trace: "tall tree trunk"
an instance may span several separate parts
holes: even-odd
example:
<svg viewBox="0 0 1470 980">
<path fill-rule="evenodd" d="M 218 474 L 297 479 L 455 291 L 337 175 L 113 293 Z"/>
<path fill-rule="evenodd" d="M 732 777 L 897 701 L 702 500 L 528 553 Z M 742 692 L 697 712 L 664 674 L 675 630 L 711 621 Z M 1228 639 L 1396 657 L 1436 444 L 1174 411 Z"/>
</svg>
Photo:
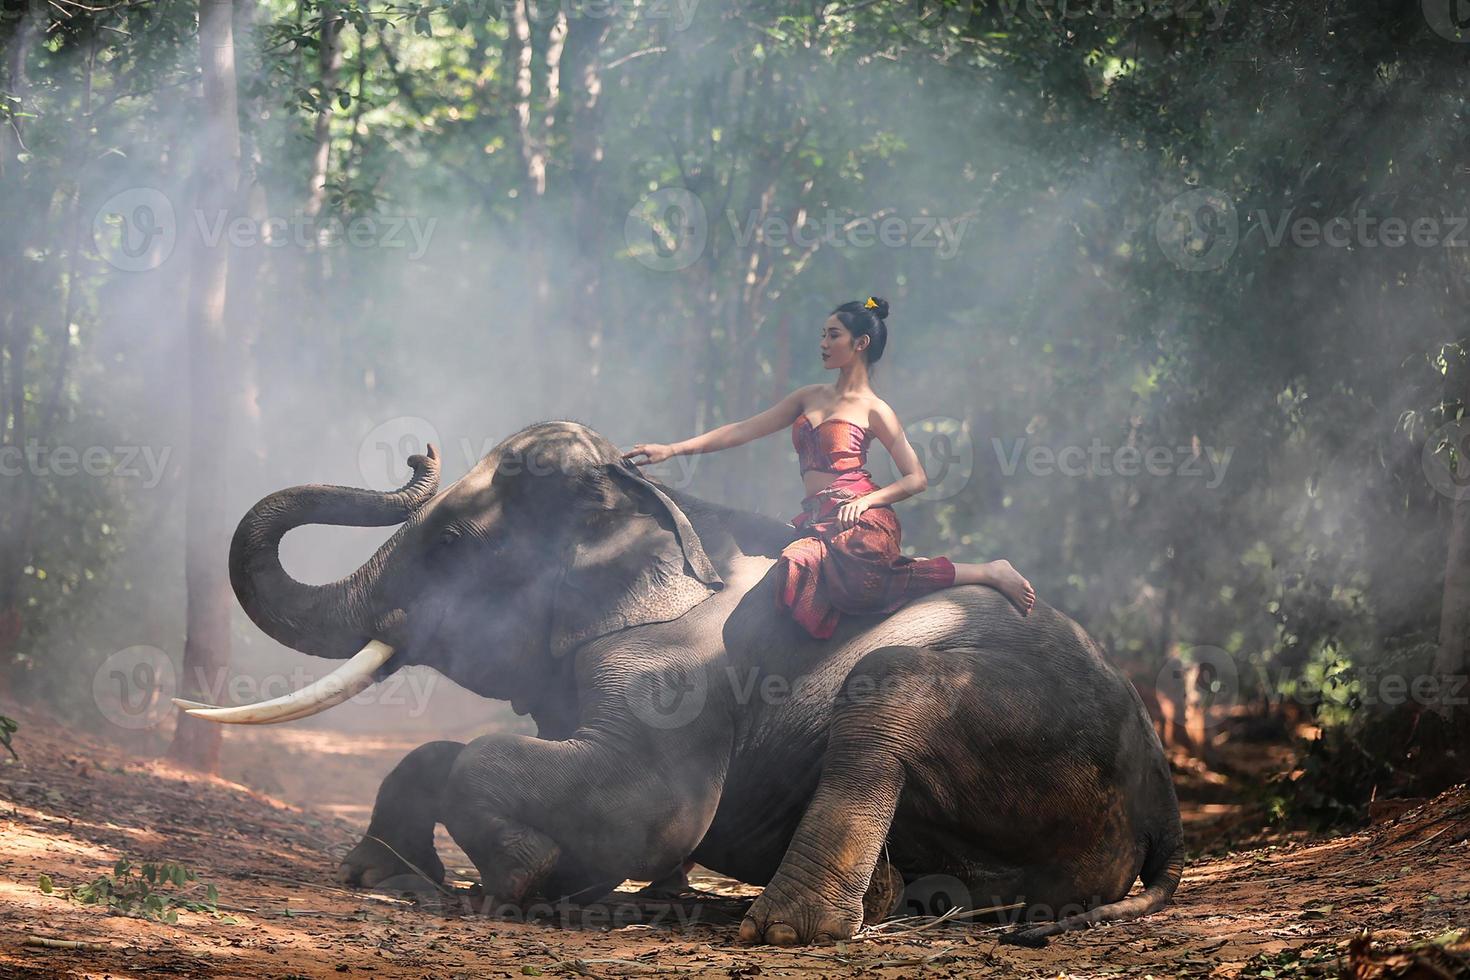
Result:
<svg viewBox="0 0 1470 980">
<path fill-rule="evenodd" d="M 259 244 L 232 256 L 226 314 L 230 363 L 237 365 L 236 374 L 240 383 L 232 418 L 238 455 L 258 465 L 264 462 L 265 446 L 260 417 L 258 365 L 252 353 L 266 318 L 261 307 L 258 280 L 265 267 L 265 249 Z M 237 210 L 250 218 L 253 228 L 265 228 L 269 214 L 266 189 L 259 177 L 262 161 L 257 135 L 269 117 L 262 94 L 258 92 L 247 100 L 242 115 L 240 182 L 237 197 Z M 260 63 L 262 25 L 270 20 L 260 0 L 238 0 L 236 11 L 237 52 L 248 66 Z"/>
<path fill-rule="evenodd" d="M 531 18 L 531 0 L 510 0 L 505 70 L 509 77 L 514 126 L 513 137 L 523 165 L 520 248 L 525 260 L 525 279 L 529 285 L 529 306 L 525 319 L 527 331 L 520 340 L 527 352 L 541 346 L 546 324 L 555 317 L 550 278 L 551 221 L 546 202 L 548 153 L 560 90 L 560 67 L 566 29 L 565 16 L 561 12 L 541 40 L 543 84 L 536 86 L 537 45 L 538 35 Z M 537 358 L 539 375 L 537 389 L 546 400 L 532 409 L 544 415 L 573 414 L 582 409 L 568 402 L 582 387 L 557 367 L 560 358 Z M 542 114 L 536 111 L 537 91 L 546 94 Z"/>
<path fill-rule="evenodd" d="M 317 218 L 324 208 L 326 199 L 326 185 L 329 168 L 331 144 L 331 124 L 335 97 L 332 93 L 336 86 L 342 63 L 341 33 L 344 22 L 333 3 L 323 3 L 321 9 L 322 20 L 318 48 L 318 61 L 321 102 L 315 117 L 313 133 L 313 151 L 304 212 L 311 218 Z"/>
<path fill-rule="evenodd" d="M 25 181 L 28 169 L 9 165 L 24 146 L 24 117 L 12 114 L 8 122 L 0 125 L 0 220 L 6 224 L 0 236 L 0 296 L 8 300 L 0 304 L 0 446 L 18 446 L 25 451 L 25 381 L 27 356 L 32 334 L 31 291 L 26 283 L 24 249 L 33 232 L 43 230 L 47 196 Z M 0 657 L 7 653 L 21 634 L 20 593 L 22 570 L 28 560 L 34 476 L 23 466 L 20 473 L 5 480 L 5 492 L 0 495 Z M 2 0 L 0 14 L 0 89 L 14 98 L 13 112 L 26 111 L 30 87 L 25 56 L 43 27 L 38 6 L 33 0 Z"/>
<path fill-rule="evenodd" d="M 598 391 L 604 347 L 605 306 L 597 297 L 602 275 L 603 236 L 601 194 L 602 145 L 601 48 L 611 28 L 611 17 L 580 15 L 568 18 L 561 58 L 561 76 L 565 81 L 567 143 L 569 152 L 568 189 L 572 197 L 572 213 L 575 236 L 571 289 L 566 292 L 581 323 L 585 324 L 585 395 L 594 405 L 601 402 Z"/>
<path fill-rule="evenodd" d="M 1470 551 L 1470 499 L 1456 499 L 1451 503 L 1438 644 L 1430 671 L 1438 691 L 1434 704 L 1420 715 L 1417 734 L 1418 756 L 1414 767 L 1423 791 L 1430 792 L 1470 778 L 1470 694 Z M 1470 348 L 1470 337 L 1460 336 L 1461 356 L 1452 360 L 1446 374 L 1445 402 L 1459 407 L 1463 418 L 1470 419 L 1470 368 L 1465 351 Z M 1470 300 L 1470 288 L 1466 287 L 1467 261 L 1445 249 L 1445 278 L 1451 315 L 1462 314 Z M 1460 455 L 1459 467 L 1470 467 L 1469 440 L 1462 438 L 1455 448 Z"/>
<path fill-rule="evenodd" d="M 210 248 L 195 231 L 188 304 L 191 414 L 185 531 L 186 631 L 182 689 L 187 697 L 200 698 L 220 691 L 229 659 L 231 593 L 226 569 L 230 528 L 225 504 L 229 483 L 227 472 L 231 400 L 235 390 L 228 371 L 226 316 L 230 252 L 223 243 Z M 235 208 L 240 156 L 231 0 L 201 0 L 199 28 L 205 119 L 200 149 L 196 193 L 202 213 L 213 215 Z M 214 772 L 218 767 L 221 733 L 217 725 L 181 714 L 169 757 L 201 771 Z"/>
</svg>

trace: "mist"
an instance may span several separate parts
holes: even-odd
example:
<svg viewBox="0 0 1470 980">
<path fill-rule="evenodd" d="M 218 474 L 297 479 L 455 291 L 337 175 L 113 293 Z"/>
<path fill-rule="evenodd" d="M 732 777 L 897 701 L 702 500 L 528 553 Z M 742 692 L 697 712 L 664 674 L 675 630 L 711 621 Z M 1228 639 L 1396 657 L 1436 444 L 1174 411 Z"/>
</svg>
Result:
<svg viewBox="0 0 1470 980">
<path fill-rule="evenodd" d="M 1410 5 L 1287 6 L 1283 25 L 1240 5 L 1150 9 L 979 5 L 924 18 L 902 5 L 827 5 L 813 18 L 781 4 L 679 5 L 235 5 L 242 186 L 234 226 L 196 207 L 202 103 L 189 11 L 147 5 L 60 16 L 27 6 L 4 23 L 11 124 L 2 176 L 6 448 L 42 439 L 52 456 L 5 471 L 4 554 L 16 634 L 2 647 L 11 689 L 106 731 L 109 657 L 144 646 L 183 670 L 185 513 L 193 423 L 187 284 L 198 246 L 230 249 L 224 500 L 231 525 L 267 492 L 308 482 L 391 490 L 408 480 L 406 457 L 436 443 L 448 486 L 506 436 L 537 420 L 576 419 L 619 445 L 677 441 L 759 412 L 798 385 L 828 380 L 816 351 L 821 323 L 836 304 L 877 294 L 891 303 L 889 348 L 872 377 L 927 465 L 931 490 L 899 506 L 906 553 L 976 561 L 1005 556 L 1028 574 L 1042 598 L 1097 634 L 1142 687 L 1196 648 L 1226 651 L 1242 679 L 1230 708 L 1270 703 L 1281 687 L 1255 678 L 1374 668 L 1434 652 L 1453 499 L 1434 484 L 1442 428 L 1456 419 L 1465 252 L 1452 245 L 1319 244 L 1285 233 L 1299 216 L 1425 219 L 1450 240 L 1465 205 L 1452 154 L 1464 50 Z M 717 455 L 677 458 L 649 475 L 703 498 L 789 520 L 803 493 L 785 432 Z M 421 668 L 422 686 L 344 706 L 303 725 L 360 732 L 526 730 L 529 723 Z M 308 527 L 285 539 L 283 563 L 302 582 L 329 582 L 360 566 L 393 531 Z M 311 679 L 331 666 L 271 643 L 235 609 L 229 665 L 240 701 L 262 694 L 261 678 Z M 884 483 L 898 474 L 878 447 L 870 466 Z M 1318 724 L 1346 722 L 1348 692 Z"/>
</svg>

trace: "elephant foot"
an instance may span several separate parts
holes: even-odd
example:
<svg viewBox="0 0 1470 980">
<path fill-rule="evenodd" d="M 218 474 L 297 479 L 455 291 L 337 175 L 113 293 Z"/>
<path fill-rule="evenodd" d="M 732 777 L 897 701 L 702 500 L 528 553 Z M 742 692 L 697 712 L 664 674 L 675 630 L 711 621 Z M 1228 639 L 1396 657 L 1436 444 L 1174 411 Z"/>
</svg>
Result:
<svg viewBox="0 0 1470 980">
<path fill-rule="evenodd" d="M 850 909 L 844 909 L 809 891 L 799 897 L 774 880 L 753 903 L 742 922 L 739 936 L 743 943 L 790 946 L 814 943 L 830 943 L 851 937 L 864 921 L 861 903 Z"/>
<path fill-rule="evenodd" d="M 344 858 L 336 874 L 336 881 L 351 886 L 372 887 L 396 877 L 407 875 L 422 882 L 421 871 L 437 884 L 443 884 L 446 870 L 434 850 L 407 850 L 395 844 L 391 849 L 374 837 L 364 837 Z"/>
<path fill-rule="evenodd" d="M 639 893 L 650 898 L 677 898 L 692 890 L 687 873 L 694 867 L 695 861 L 686 861 L 668 874 L 654 880 Z"/>
</svg>

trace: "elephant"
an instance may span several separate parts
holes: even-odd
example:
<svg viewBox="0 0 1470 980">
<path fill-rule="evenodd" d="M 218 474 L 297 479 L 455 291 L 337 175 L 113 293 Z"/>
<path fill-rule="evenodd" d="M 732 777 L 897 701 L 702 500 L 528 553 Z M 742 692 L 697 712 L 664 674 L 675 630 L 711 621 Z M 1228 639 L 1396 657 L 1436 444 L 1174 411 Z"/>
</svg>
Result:
<svg viewBox="0 0 1470 980">
<path fill-rule="evenodd" d="M 221 708 L 182 701 L 189 713 L 223 722 L 287 721 L 323 710 L 406 665 L 428 665 L 467 689 L 531 717 L 538 733 L 431 742 L 409 753 L 381 784 L 365 837 L 340 864 L 339 880 L 364 887 L 414 868 L 443 881 L 432 834 L 441 823 L 478 869 L 487 902 L 522 903 L 538 896 L 596 898 L 627 880 L 676 879 L 690 861 L 764 889 L 740 924 L 742 941 L 786 945 L 840 940 L 907 901 L 940 898 L 969 909 L 1019 908 L 1010 940 L 1036 945 L 1063 931 L 1144 915 L 1167 905 L 1183 874 L 1184 846 L 1178 806 L 1165 753 L 1136 691 L 1081 626 L 1042 601 L 1024 618 L 997 592 L 972 584 L 938 590 L 884 615 L 846 615 L 834 637 L 814 640 L 778 607 L 773 565 L 797 531 L 782 521 L 704 500 L 649 478 L 597 431 L 574 420 L 533 423 L 508 437 L 441 493 L 436 449 L 409 458 L 414 477 L 396 492 L 308 484 L 267 495 L 242 519 L 230 547 L 229 572 L 238 600 L 256 625 L 283 645 L 346 663 L 313 686 L 264 704 Z M 307 524 L 399 527 L 366 564 L 337 582 L 308 586 L 289 577 L 278 558 L 283 534 Z"/>
</svg>

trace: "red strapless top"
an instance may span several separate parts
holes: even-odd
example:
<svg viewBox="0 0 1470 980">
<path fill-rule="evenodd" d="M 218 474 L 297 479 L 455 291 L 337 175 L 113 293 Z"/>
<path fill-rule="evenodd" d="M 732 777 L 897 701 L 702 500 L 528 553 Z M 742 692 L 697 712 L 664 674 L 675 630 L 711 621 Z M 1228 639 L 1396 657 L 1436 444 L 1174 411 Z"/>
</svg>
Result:
<svg viewBox="0 0 1470 980">
<path fill-rule="evenodd" d="M 872 435 L 871 430 L 844 419 L 830 418 L 814 427 L 802 413 L 792 426 L 792 443 L 797 453 L 802 474 L 812 470 L 833 473 L 839 473 L 859 469 L 865 466 L 867 448 Z"/>
</svg>

